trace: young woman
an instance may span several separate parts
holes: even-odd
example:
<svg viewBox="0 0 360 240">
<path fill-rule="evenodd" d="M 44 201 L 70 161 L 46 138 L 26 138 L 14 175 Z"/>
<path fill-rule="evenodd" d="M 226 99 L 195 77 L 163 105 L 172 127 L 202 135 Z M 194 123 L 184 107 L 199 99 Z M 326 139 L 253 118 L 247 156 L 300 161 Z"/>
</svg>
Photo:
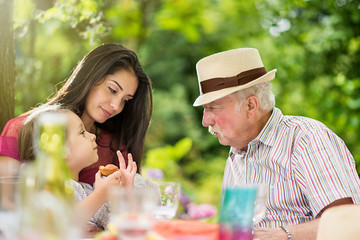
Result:
<svg viewBox="0 0 360 240">
<path fill-rule="evenodd" d="M 118 44 L 103 44 L 88 53 L 80 62 L 60 90 L 44 105 L 60 104 L 76 113 L 82 120 L 87 131 L 96 135 L 96 142 L 98 146 L 98 161 L 81 171 L 79 175 L 79 181 L 93 184 L 98 167 L 110 163 L 118 165 L 116 151 L 121 150 L 124 154 L 131 152 L 140 172 L 141 168 L 141 162 L 144 146 L 144 139 L 152 114 L 152 89 L 150 80 L 143 71 L 137 56 L 134 52 Z M 31 111 L 9 121 L 6 125 L 0 137 L 0 165 L 5 164 L 4 170 L 0 174 L 7 174 L 14 169 L 18 169 L 20 158 L 19 151 L 17 147 L 17 141 L 18 133 L 23 123 L 24 118 L 32 112 Z"/>
</svg>

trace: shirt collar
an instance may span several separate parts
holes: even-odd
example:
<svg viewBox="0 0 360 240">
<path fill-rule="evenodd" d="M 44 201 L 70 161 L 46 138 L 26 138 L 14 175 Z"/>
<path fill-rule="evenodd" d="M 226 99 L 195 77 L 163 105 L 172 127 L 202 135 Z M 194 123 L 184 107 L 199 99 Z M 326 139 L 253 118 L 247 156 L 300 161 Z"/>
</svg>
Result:
<svg viewBox="0 0 360 240">
<path fill-rule="evenodd" d="M 269 146 L 273 146 L 276 140 L 274 137 L 275 131 L 275 130 L 279 124 L 283 116 L 283 115 L 280 109 L 276 108 L 274 108 L 270 117 L 265 125 L 257 137 L 250 142 L 249 145 L 254 144 L 258 142 L 262 142 L 264 144 Z M 234 154 L 244 154 L 245 152 L 240 149 L 235 148 L 231 146 L 229 155 Z"/>
<path fill-rule="evenodd" d="M 257 141 L 261 142 L 266 145 L 271 146 L 273 146 L 276 140 L 274 136 L 275 136 L 275 130 L 279 124 L 283 116 L 283 115 L 280 109 L 276 108 L 274 108 L 272 114 L 260 133 L 259 134 L 252 142 Z"/>
</svg>

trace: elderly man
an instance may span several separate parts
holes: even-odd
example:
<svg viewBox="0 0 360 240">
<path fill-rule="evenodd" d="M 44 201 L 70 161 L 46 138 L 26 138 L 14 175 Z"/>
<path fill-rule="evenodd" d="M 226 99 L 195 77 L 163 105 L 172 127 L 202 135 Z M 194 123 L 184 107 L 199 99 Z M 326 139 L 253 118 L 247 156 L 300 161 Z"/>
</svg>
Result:
<svg viewBox="0 0 360 240">
<path fill-rule="evenodd" d="M 196 100 L 193 106 L 204 106 L 202 125 L 208 128 L 210 133 L 219 140 L 220 144 L 231 146 L 225 169 L 223 181 L 223 194 L 226 187 L 239 183 L 263 183 L 269 186 L 266 214 L 255 229 L 254 238 L 259 239 L 294 239 L 315 239 L 320 215 L 328 208 L 343 204 L 360 203 L 360 180 L 355 168 L 354 159 L 344 143 L 338 136 L 323 124 L 315 120 L 303 117 L 291 116 L 285 116 L 275 105 L 275 99 L 271 89 L 271 82 L 275 77 L 276 70 L 266 71 L 259 54 L 258 50 L 249 48 L 240 48 L 211 55 L 200 60 L 196 66 L 200 90 L 200 95 Z"/>
</svg>

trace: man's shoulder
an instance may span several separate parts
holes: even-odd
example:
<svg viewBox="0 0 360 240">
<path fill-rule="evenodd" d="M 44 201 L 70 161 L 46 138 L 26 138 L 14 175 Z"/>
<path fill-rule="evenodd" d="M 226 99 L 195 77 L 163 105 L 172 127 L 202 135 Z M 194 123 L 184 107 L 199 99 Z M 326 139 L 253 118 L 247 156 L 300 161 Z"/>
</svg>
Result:
<svg viewBox="0 0 360 240">
<path fill-rule="evenodd" d="M 304 131 L 309 131 L 317 129 L 329 129 L 323 123 L 319 121 L 308 117 L 300 116 L 288 115 L 284 115 L 281 120 L 281 125 L 291 128 Z"/>
<path fill-rule="evenodd" d="M 291 132 L 296 134 L 315 131 L 320 130 L 330 130 L 323 123 L 317 120 L 308 117 L 293 115 L 284 115 L 280 109 L 275 108 L 273 114 L 270 119 L 267 125 L 267 128 L 270 135 L 282 134 L 285 132 Z"/>
</svg>

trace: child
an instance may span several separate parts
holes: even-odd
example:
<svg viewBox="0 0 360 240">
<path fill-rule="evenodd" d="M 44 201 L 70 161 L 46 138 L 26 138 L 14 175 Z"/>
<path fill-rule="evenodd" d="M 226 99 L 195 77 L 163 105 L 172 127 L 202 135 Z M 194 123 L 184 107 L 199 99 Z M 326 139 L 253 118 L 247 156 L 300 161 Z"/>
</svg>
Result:
<svg viewBox="0 0 360 240">
<path fill-rule="evenodd" d="M 90 184 L 77 182 L 80 170 L 98 161 L 97 146 L 95 139 L 95 135 L 86 131 L 83 122 L 76 114 L 69 110 L 63 109 L 58 105 L 40 107 L 29 115 L 24 122 L 19 134 L 18 144 L 22 160 L 34 160 L 33 137 L 34 125 L 39 116 L 46 112 L 61 112 L 66 114 L 68 122 L 67 129 L 67 144 L 68 152 L 66 156 L 67 163 L 72 174 L 74 195 L 78 202 L 76 207 L 78 212 L 81 213 L 81 219 L 84 223 L 89 220 L 89 224 L 93 224 L 102 229 L 106 229 L 109 218 L 109 209 L 107 199 L 107 191 L 112 185 L 130 188 L 134 187 L 134 181 L 137 169 L 137 166 L 129 152 L 128 157 L 128 166 L 124 168 L 125 162 L 121 152 L 117 150 L 117 154 L 121 168 L 107 177 L 101 177 L 100 171 L 96 172 L 94 190 Z"/>
</svg>

